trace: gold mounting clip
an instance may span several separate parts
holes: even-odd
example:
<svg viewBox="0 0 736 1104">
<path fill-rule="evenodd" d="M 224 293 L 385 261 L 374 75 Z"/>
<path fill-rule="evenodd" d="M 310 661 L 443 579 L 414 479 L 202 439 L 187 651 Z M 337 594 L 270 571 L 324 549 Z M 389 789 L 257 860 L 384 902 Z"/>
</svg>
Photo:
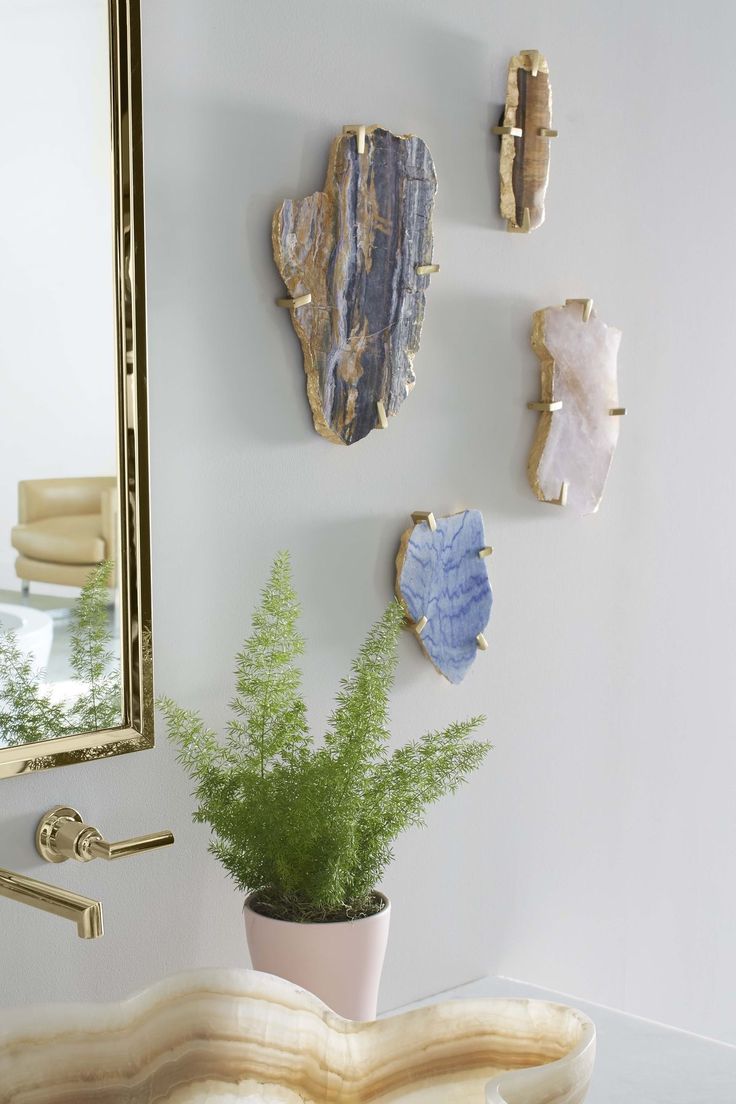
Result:
<svg viewBox="0 0 736 1104">
<path fill-rule="evenodd" d="M 543 59 L 540 51 L 536 49 L 526 50 L 521 51 L 521 55 L 528 57 L 531 67 L 531 77 L 537 77 L 541 63 Z"/>
<path fill-rule="evenodd" d="M 492 133 L 500 137 L 505 136 L 517 137 L 519 138 L 523 137 L 523 129 L 515 126 L 499 125 L 492 128 Z"/>
<path fill-rule="evenodd" d="M 569 482 L 563 481 L 561 484 L 559 497 L 555 499 L 547 500 L 552 504 L 563 507 L 567 506 L 569 486 Z"/>
<path fill-rule="evenodd" d="M 440 270 L 440 264 L 428 263 L 426 264 L 417 264 L 415 267 L 415 271 L 417 275 L 427 275 L 439 272 Z"/>
<path fill-rule="evenodd" d="M 583 322 L 587 322 L 590 318 L 594 301 L 590 298 L 572 298 L 570 299 L 566 299 L 565 306 L 569 306 L 575 304 L 581 304 L 583 308 L 582 315 Z"/>
<path fill-rule="evenodd" d="M 388 420 L 384 404 L 381 400 L 378 400 L 376 405 L 380 428 L 383 429 L 388 429 Z"/>
<path fill-rule="evenodd" d="M 483 651 L 487 650 L 489 645 L 483 633 L 479 633 L 476 637 L 476 642 L 479 649 Z"/>
<path fill-rule="evenodd" d="M 349 134 L 354 133 L 356 136 L 358 154 L 363 154 L 365 150 L 366 126 L 365 124 L 349 124 L 344 126 L 343 127 L 343 134 Z"/>
<path fill-rule="evenodd" d="M 306 293 L 306 294 L 292 298 L 285 298 L 277 299 L 276 302 L 279 307 L 290 309 L 295 309 L 311 303 L 312 299 L 311 293 Z"/>
<path fill-rule="evenodd" d="M 609 408 L 609 416 L 625 416 L 627 412 L 627 407 L 617 407 L 615 408 Z"/>
<path fill-rule="evenodd" d="M 550 413 L 557 412 L 563 408 L 563 402 L 561 400 L 547 402 L 539 401 L 527 403 L 527 408 L 534 411 Z"/>
<path fill-rule="evenodd" d="M 479 550 L 478 555 L 480 558 L 484 558 L 488 557 L 493 554 L 493 546 L 485 546 Z"/>
<path fill-rule="evenodd" d="M 429 511 L 414 511 L 411 515 L 412 521 L 416 525 L 426 521 L 431 531 L 436 531 L 437 525 L 433 512 Z"/>
</svg>

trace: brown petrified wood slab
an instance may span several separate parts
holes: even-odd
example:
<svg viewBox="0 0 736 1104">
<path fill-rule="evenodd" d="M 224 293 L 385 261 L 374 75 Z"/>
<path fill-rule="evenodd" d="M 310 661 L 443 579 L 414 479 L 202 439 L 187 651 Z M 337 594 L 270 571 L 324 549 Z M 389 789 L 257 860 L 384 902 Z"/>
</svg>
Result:
<svg viewBox="0 0 736 1104">
<path fill-rule="evenodd" d="M 528 404 L 531 409 L 539 411 L 539 420 L 529 459 L 528 474 L 532 488 L 540 501 L 569 508 L 571 512 L 582 515 L 596 512 L 600 504 L 618 439 L 621 416 L 626 410 L 618 405 L 617 356 L 622 335 L 620 331 L 600 320 L 590 300 L 569 299 L 564 306 L 546 308 L 534 313 L 531 343 L 540 363 L 540 399 Z"/>
<path fill-rule="evenodd" d="M 528 50 L 514 56 L 509 65 L 506 101 L 502 124 L 494 130 L 501 135 L 500 176 L 500 208 L 509 230 L 527 232 L 541 226 L 545 217 L 545 200 L 549 174 L 550 141 L 556 134 L 551 125 L 552 98 L 547 61 L 537 50 Z"/>
<path fill-rule="evenodd" d="M 348 1021 L 333 1013 L 314 996 L 279 978 L 257 972 L 219 969 L 193 972 L 159 982 L 130 999 L 116 1004 L 65 1005 L 0 1012 L 0 1104 L 419 1104 L 522 1101 L 526 1104 L 582 1104 L 593 1069 L 596 1030 L 589 1019 L 573 1008 L 541 1000 L 495 998 L 447 1001 L 371 1022 Z"/>
<path fill-rule="evenodd" d="M 413 361 L 419 346 L 426 292 L 433 266 L 432 214 L 436 184 L 433 161 L 425 142 L 413 135 L 397 136 L 376 125 L 350 128 L 332 143 L 324 190 L 299 200 L 285 200 L 274 214 L 272 235 L 275 260 L 293 303 L 289 310 L 303 350 L 309 400 L 316 430 L 330 441 L 350 445 L 377 428 L 384 428 L 403 403 L 415 381 Z"/>
</svg>

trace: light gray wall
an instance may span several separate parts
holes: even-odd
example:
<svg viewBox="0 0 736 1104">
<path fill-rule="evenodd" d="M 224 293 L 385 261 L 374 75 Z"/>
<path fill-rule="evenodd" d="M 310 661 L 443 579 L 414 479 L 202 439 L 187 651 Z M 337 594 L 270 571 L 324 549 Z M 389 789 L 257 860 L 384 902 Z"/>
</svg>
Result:
<svg viewBox="0 0 736 1104">
<path fill-rule="evenodd" d="M 157 687 L 223 723 L 233 657 L 275 550 L 291 547 L 309 644 L 305 680 L 315 727 L 323 725 L 338 678 L 391 592 L 396 544 L 411 509 L 480 507 L 496 552 L 489 564 L 496 595 L 489 645 L 460 689 L 445 684 L 406 636 L 392 716 L 397 740 L 482 709 L 497 750 L 467 788 L 432 811 L 426 831 L 402 839 L 386 881 L 396 912 L 381 1001 L 385 1008 L 490 971 L 511 975 L 736 1042 L 734 833 L 736 594 L 733 583 L 733 282 L 730 257 L 734 237 L 732 113 L 734 78 L 727 47 L 736 32 L 736 9 L 724 2 L 674 9 L 662 2 L 485 4 L 474 0 L 271 2 L 232 0 L 145 0 L 144 23 Z M 190 824 L 189 784 L 162 742 L 153 753 L 1 784 L 4 863 L 104 897 L 109 932 L 99 945 L 77 942 L 66 924 L 4 902 L 2 1002 L 115 995 L 182 967 L 247 962 L 238 899 L 207 852 L 207 832 Z M 437 164 L 436 253 L 443 269 L 430 288 L 415 391 L 388 430 L 342 451 L 317 437 L 311 426 L 298 345 L 286 314 L 273 305 L 282 288 L 270 255 L 269 219 L 278 200 L 320 188 L 330 140 L 343 123 L 364 120 L 423 135 Z M 604 319 L 622 327 L 621 396 L 630 409 L 600 516 L 579 520 L 536 502 L 525 482 L 525 463 L 536 420 L 524 405 L 537 394 L 539 372 L 528 343 L 532 310 L 578 295 L 593 296 Z M 548 224 L 529 238 L 507 234 L 497 216 L 497 147 L 488 135 L 503 97 L 508 56 L 537 46 L 549 56 L 556 104 Z M 113 834 L 172 825 L 179 837 L 175 850 L 115 866 L 45 869 L 32 853 L 31 828 L 47 804 L 74 802 Z"/>
</svg>

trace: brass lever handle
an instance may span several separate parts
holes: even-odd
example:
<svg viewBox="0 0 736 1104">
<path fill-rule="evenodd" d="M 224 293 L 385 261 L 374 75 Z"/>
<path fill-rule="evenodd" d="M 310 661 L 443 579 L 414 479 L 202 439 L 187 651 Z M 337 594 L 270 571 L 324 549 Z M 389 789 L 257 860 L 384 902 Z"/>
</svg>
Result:
<svg viewBox="0 0 736 1104">
<path fill-rule="evenodd" d="M 36 846 L 40 855 L 49 862 L 58 863 L 73 859 L 83 863 L 98 858 L 112 860 L 138 854 L 172 844 L 174 840 L 173 834 L 168 830 L 111 843 L 104 839 L 98 830 L 85 822 L 81 814 L 71 807 L 58 806 L 49 811 L 39 822 L 36 833 Z"/>
<path fill-rule="evenodd" d="M 91 837 L 86 845 L 82 845 L 89 853 L 89 858 L 101 858 L 109 861 L 134 855 L 174 843 L 174 836 L 169 830 L 111 843 L 99 837 Z"/>
</svg>

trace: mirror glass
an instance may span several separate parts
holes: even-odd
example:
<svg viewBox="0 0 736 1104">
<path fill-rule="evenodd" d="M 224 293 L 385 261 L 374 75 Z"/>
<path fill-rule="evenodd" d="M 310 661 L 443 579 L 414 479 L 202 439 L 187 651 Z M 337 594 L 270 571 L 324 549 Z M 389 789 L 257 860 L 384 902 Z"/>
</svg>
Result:
<svg viewBox="0 0 736 1104">
<path fill-rule="evenodd" d="M 121 545 L 118 484 L 116 326 L 113 250 L 114 222 L 109 81 L 110 54 L 107 0 L 1 0 L 0 5 L 0 87 L 2 91 L 3 217 L 0 221 L 0 300 L 3 305 L 0 347 L 2 385 L 0 451 L 0 749 L 121 725 L 119 549 Z"/>
</svg>

